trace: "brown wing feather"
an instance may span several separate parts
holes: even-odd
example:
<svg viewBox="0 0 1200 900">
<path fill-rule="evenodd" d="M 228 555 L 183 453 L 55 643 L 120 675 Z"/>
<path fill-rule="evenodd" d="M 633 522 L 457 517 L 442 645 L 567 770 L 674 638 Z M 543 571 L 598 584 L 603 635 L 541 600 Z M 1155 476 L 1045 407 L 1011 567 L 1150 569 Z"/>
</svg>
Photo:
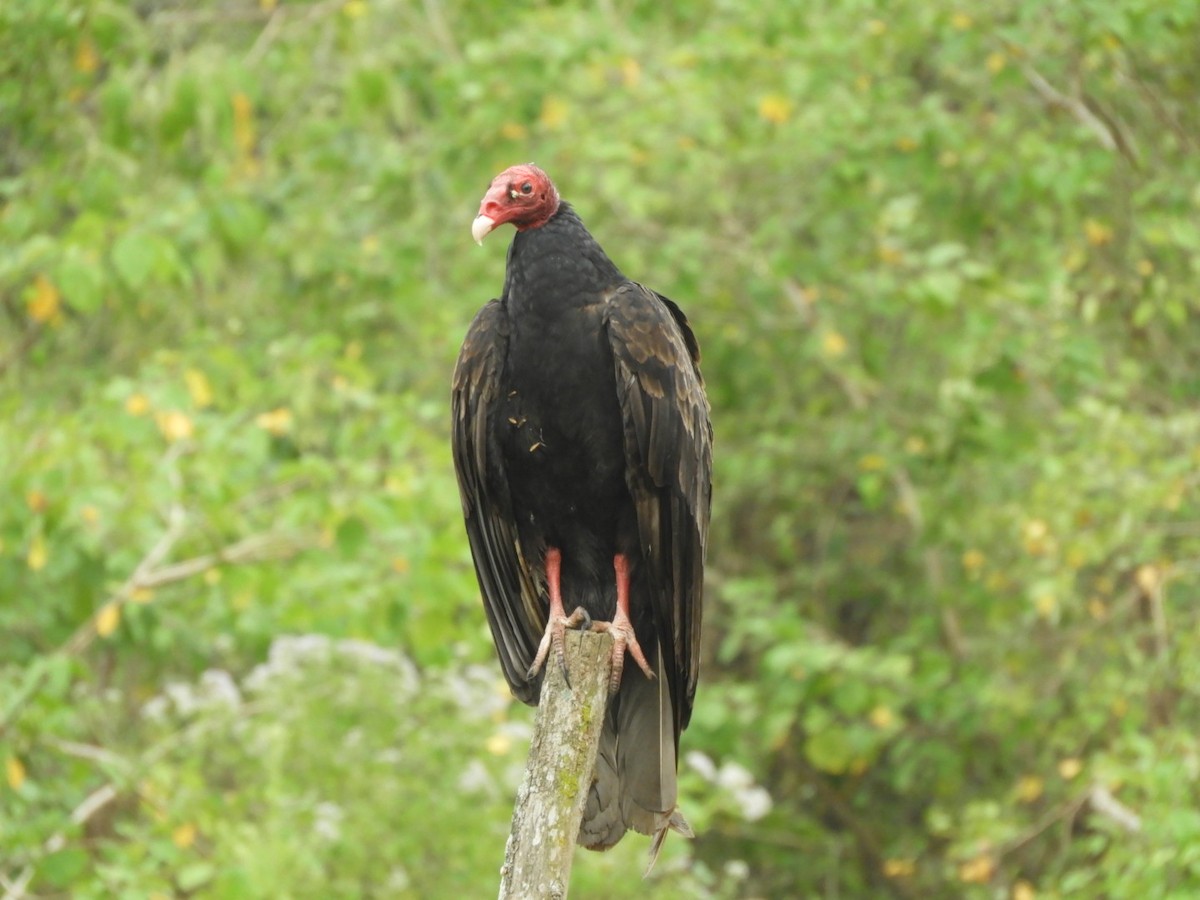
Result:
<svg viewBox="0 0 1200 900">
<path fill-rule="evenodd" d="M 623 285 L 608 299 L 607 328 L 614 355 L 618 395 L 624 420 L 627 481 L 636 507 L 641 547 L 648 548 L 647 563 L 651 572 L 654 614 L 675 712 L 676 739 L 689 720 L 698 677 L 703 571 L 711 501 L 711 457 L 712 431 L 699 363 L 699 347 L 681 310 L 670 301 L 632 282 Z"/>
<path fill-rule="evenodd" d="M 453 377 L 452 416 L 452 449 L 469 542 L 486 612 L 506 678 L 515 696 L 527 703 L 537 703 L 537 686 L 525 678 L 545 626 L 534 575 L 521 554 L 502 459 L 488 432 L 492 405 L 496 400 L 508 342 L 508 317 L 501 301 L 493 300 L 483 307 L 473 321 L 462 346 Z"/>
</svg>

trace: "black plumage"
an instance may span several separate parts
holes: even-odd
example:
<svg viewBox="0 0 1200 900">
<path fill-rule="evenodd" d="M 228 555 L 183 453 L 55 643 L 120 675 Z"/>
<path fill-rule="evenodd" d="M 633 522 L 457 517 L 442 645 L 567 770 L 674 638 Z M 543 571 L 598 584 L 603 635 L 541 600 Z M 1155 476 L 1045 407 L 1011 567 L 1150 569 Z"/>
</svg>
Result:
<svg viewBox="0 0 1200 900">
<path fill-rule="evenodd" d="M 453 451 L 468 534 L 485 608 L 506 678 L 517 698 L 536 705 L 541 683 L 534 657 L 558 650 L 553 632 L 561 633 L 564 613 L 581 606 L 595 622 L 611 622 L 618 648 L 614 661 L 615 686 L 579 841 L 597 850 L 612 846 L 628 828 L 656 836 L 654 852 L 668 828 L 691 833 L 676 807 L 675 774 L 679 735 L 689 722 L 697 683 L 703 570 L 711 494 L 711 429 L 695 337 L 678 305 L 622 275 L 539 168 L 518 165 L 497 176 L 484 199 L 473 231 L 478 239 L 504 221 L 518 227 L 509 251 L 503 294 L 479 310 L 463 343 L 453 379 Z M 621 652 L 628 652 L 638 664 L 621 669 Z M 557 580 L 565 608 L 555 605 Z"/>
</svg>

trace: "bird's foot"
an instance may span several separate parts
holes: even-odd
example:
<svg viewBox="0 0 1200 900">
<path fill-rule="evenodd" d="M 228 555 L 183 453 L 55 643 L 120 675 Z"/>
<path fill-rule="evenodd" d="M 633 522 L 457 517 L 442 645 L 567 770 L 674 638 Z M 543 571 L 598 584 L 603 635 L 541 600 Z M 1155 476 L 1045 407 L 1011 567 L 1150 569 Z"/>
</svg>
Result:
<svg viewBox="0 0 1200 900">
<path fill-rule="evenodd" d="M 591 616 L 581 607 L 577 607 L 569 616 L 551 614 L 534 660 L 527 672 L 527 679 L 531 681 L 539 674 L 551 649 L 555 652 L 565 682 L 570 689 L 569 675 L 565 655 L 565 633 L 568 628 L 586 630 L 592 627 Z"/>
<path fill-rule="evenodd" d="M 599 632 L 606 631 L 613 637 L 613 645 L 611 659 L 610 692 L 616 692 L 620 685 L 626 653 L 631 656 L 645 675 L 652 680 L 657 676 L 648 663 L 637 639 L 629 617 L 619 608 L 612 622 L 599 621 L 591 624 L 592 630 Z"/>
</svg>

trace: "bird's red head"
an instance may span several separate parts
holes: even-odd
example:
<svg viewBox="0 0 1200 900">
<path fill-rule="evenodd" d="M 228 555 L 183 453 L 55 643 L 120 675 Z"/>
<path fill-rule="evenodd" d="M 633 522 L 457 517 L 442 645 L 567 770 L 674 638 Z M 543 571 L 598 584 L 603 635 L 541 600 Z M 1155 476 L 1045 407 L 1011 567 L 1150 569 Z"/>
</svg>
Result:
<svg viewBox="0 0 1200 900">
<path fill-rule="evenodd" d="M 477 243 L 481 244 L 484 237 L 499 225 L 510 222 L 520 231 L 541 226 L 552 217 L 559 207 L 559 195 L 552 181 L 540 168 L 532 164 L 511 166 L 495 177 L 481 202 L 477 216 L 472 225 L 472 234 Z"/>
</svg>

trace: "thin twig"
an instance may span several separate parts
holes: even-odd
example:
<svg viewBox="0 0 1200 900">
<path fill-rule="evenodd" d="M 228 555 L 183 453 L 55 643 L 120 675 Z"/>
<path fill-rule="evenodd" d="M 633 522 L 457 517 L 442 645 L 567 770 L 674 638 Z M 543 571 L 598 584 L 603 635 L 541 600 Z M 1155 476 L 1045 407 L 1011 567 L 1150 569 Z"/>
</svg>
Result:
<svg viewBox="0 0 1200 900">
<path fill-rule="evenodd" d="M 1164 597 L 1165 586 L 1163 578 L 1159 577 L 1146 593 L 1148 604 L 1150 608 L 1156 656 L 1160 662 L 1165 662 L 1169 656 L 1169 631 L 1166 617 Z"/>
<path fill-rule="evenodd" d="M 41 323 L 37 323 L 28 329 L 20 341 L 18 341 L 4 357 L 0 359 L 0 374 L 4 373 L 9 367 L 25 356 L 45 330 Z"/>
<path fill-rule="evenodd" d="M 120 795 L 112 783 L 106 784 L 89 794 L 72 812 L 69 819 L 72 828 L 78 828 Z M 15 878 L 5 883 L 6 889 L 2 900 L 19 900 L 26 896 L 26 889 L 35 872 L 34 863 L 28 863 Z M 63 828 L 52 835 L 42 844 L 42 857 L 48 856 L 61 850 L 67 844 L 67 829 Z"/>
<path fill-rule="evenodd" d="M 439 0 L 423 0 L 423 7 L 430 32 L 446 55 L 457 64 L 462 61 L 461 53 L 446 22 Z"/>
<path fill-rule="evenodd" d="M 899 880 L 888 877 L 885 872 L 885 857 L 881 846 L 874 834 L 855 812 L 848 801 L 804 758 L 799 757 L 799 768 L 832 813 L 853 835 L 861 852 L 888 890 L 902 900 L 913 900 L 916 896 L 908 886 Z"/>
<path fill-rule="evenodd" d="M 251 48 L 246 55 L 245 61 L 248 66 L 253 67 L 261 60 L 282 29 L 286 15 L 283 6 L 278 6 L 272 12 L 265 26 L 259 34 Z"/>
<path fill-rule="evenodd" d="M 215 552 L 173 564 L 160 565 L 187 530 L 187 516 L 183 507 L 176 498 L 166 512 L 166 529 L 124 582 L 82 623 L 60 648 L 42 659 L 76 656 L 88 648 L 99 635 L 97 626 L 102 615 L 110 615 L 114 606 L 119 608 L 130 601 L 136 592 L 189 578 L 221 564 L 243 564 L 290 557 L 308 543 L 291 535 L 268 533 L 247 537 Z M 51 669 L 45 666 L 26 680 L 18 694 L 0 714 L 0 738 L 4 735 L 49 677 Z M 182 494 L 182 485 L 175 461 L 186 451 L 183 444 L 175 444 L 166 455 L 167 476 L 177 498 Z"/>
<path fill-rule="evenodd" d="M 1117 800 L 1106 786 L 1097 783 L 1090 786 L 1080 794 L 1055 807 L 1027 829 L 1005 844 L 998 853 L 999 859 L 1008 856 L 1026 846 L 1056 824 L 1073 819 L 1086 807 L 1115 823 L 1126 832 L 1133 834 L 1141 832 L 1142 824 L 1140 816 Z"/>
<path fill-rule="evenodd" d="M 117 780 L 110 779 L 107 783 L 93 791 L 76 806 L 69 817 L 70 826 L 59 829 L 42 844 L 40 856 L 27 864 L 15 878 L 9 879 L 0 872 L 0 885 L 6 889 L 2 900 L 19 900 L 26 896 L 26 889 L 36 871 L 36 865 L 41 859 L 66 847 L 68 832 L 84 824 L 121 795 Z M 76 756 L 124 769 L 129 783 L 137 782 L 137 774 L 150 768 L 178 747 L 214 728 L 224 726 L 224 722 L 216 719 L 202 719 L 164 737 L 135 761 L 130 761 L 101 748 L 64 742 L 55 742 L 59 749 Z M 247 718 L 257 715 L 262 709 L 252 704 L 245 704 L 240 711 L 240 715 Z"/>
<path fill-rule="evenodd" d="M 1137 164 L 1136 154 L 1115 123 L 1093 110 L 1084 99 L 1061 92 L 1052 85 L 1030 64 L 1026 64 L 1022 68 L 1027 80 L 1042 99 L 1049 105 L 1060 108 L 1068 112 L 1095 135 L 1105 149 L 1123 154 L 1131 163 Z"/>
<path fill-rule="evenodd" d="M 1139 815 L 1118 801 L 1105 785 L 1097 784 L 1092 787 L 1087 799 L 1092 810 L 1110 820 L 1127 832 L 1133 834 L 1140 833 L 1142 829 L 1142 821 Z"/>
</svg>

